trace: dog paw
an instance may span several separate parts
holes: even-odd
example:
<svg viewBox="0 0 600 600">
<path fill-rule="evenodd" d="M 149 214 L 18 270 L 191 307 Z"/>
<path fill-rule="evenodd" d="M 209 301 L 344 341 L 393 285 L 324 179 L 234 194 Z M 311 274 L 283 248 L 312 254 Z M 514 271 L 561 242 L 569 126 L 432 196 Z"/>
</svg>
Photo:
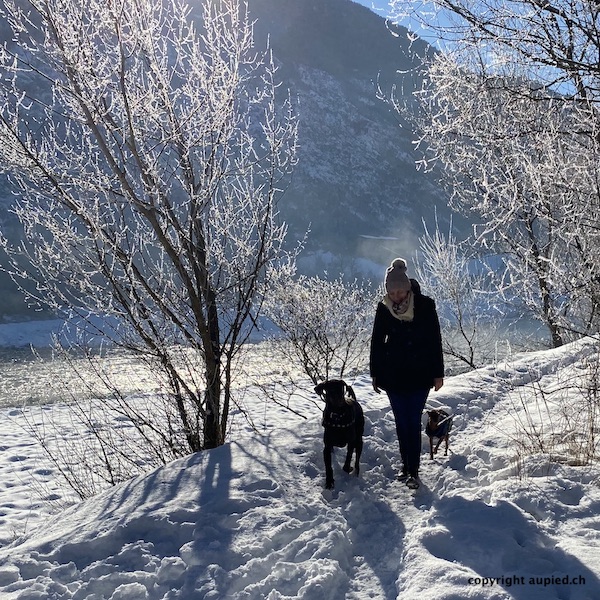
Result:
<svg viewBox="0 0 600 600">
<path fill-rule="evenodd" d="M 331 480 L 326 480 L 325 487 L 327 489 L 333 489 L 334 487 L 334 481 L 333 479 Z"/>
<path fill-rule="evenodd" d="M 349 464 L 344 464 L 342 468 L 344 469 L 342 470 L 349 474 L 350 473 L 353 471 L 352 466 Z"/>
</svg>

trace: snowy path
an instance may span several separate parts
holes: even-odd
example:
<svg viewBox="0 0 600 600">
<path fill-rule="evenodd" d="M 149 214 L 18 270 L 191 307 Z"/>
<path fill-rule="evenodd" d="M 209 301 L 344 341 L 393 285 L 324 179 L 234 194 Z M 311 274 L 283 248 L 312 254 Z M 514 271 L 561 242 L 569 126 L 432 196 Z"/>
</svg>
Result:
<svg viewBox="0 0 600 600">
<path fill-rule="evenodd" d="M 43 505 L 25 517 L 28 476 L 35 471 L 52 486 L 52 469 L 33 456 L 24 433 L 8 425 L 0 457 L 0 498 L 5 514 L 0 525 L 22 524 L 28 535 L 0 549 L 0 599 L 5 600 L 230 600 L 271 600 L 297 598 L 308 600 L 411 600 L 415 598 L 503 600 L 590 600 L 600 598 L 600 468 L 542 464 L 533 475 L 520 480 L 510 431 L 515 419 L 513 391 L 527 398 L 533 381 L 550 387 L 591 350 L 584 345 L 526 356 L 506 365 L 452 378 L 431 400 L 449 406 L 455 415 L 450 457 L 422 458 L 422 487 L 414 493 L 397 480 L 399 460 L 392 416 L 385 396 L 373 394 L 366 377 L 352 383 L 368 418 L 360 479 L 341 472 L 342 452 L 335 454 L 336 490 L 323 491 L 321 431 L 318 412 L 307 422 L 275 411 L 264 432 L 241 432 L 236 440 L 215 450 L 186 457 L 83 502 L 44 522 Z M 34 531 L 25 522 L 26 517 L 44 526 Z M 5 411 L 14 426 L 19 411 Z M 52 496 L 61 499 L 56 487 Z"/>
</svg>

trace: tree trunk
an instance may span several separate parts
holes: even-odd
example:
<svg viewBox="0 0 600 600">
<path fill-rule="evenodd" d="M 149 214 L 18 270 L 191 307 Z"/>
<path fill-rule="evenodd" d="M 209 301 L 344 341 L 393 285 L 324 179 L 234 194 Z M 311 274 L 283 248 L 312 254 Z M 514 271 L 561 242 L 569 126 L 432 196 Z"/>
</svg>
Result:
<svg viewBox="0 0 600 600">
<path fill-rule="evenodd" d="M 204 292 L 207 308 L 207 320 L 209 347 L 205 347 L 206 383 L 205 404 L 206 410 L 204 418 L 204 449 L 216 448 L 224 443 L 220 425 L 221 417 L 221 391 L 222 381 L 220 347 L 220 331 L 218 313 L 214 291 L 206 278 Z"/>
</svg>

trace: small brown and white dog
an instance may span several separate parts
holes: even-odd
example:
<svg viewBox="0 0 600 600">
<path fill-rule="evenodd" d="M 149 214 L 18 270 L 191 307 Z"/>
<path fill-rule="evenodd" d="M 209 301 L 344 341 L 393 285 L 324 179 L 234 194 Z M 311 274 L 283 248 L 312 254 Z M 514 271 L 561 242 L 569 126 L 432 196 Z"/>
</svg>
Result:
<svg viewBox="0 0 600 600">
<path fill-rule="evenodd" d="M 430 449 L 430 457 L 432 461 L 437 452 L 442 441 L 445 441 L 445 447 L 444 456 L 448 456 L 449 436 L 452 425 L 452 416 L 442 409 L 432 409 L 427 411 L 428 419 L 425 431 L 429 439 Z M 438 440 L 434 447 L 434 437 Z"/>
</svg>

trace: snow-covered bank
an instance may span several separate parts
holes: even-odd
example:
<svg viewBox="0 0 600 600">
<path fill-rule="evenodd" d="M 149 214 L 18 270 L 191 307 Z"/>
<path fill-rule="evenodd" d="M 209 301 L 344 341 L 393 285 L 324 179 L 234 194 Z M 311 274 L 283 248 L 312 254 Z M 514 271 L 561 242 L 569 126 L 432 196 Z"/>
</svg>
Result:
<svg viewBox="0 0 600 600">
<path fill-rule="evenodd" d="M 600 597 L 600 468 L 553 465 L 540 456 L 524 458 L 536 467 L 524 478 L 528 465 L 517 461 L 513 432 L 521 399 L 532 398 L 539 386 L 550 389 L 580 368 L 581 360 L 592 352 L 592 345 L 580 342 L 562 349 L 521 355 L 511 362 L 448 379 L 444 388 L 429 398 L 450 408 L 455 415 L 449 458 L 423 456 L 421 488 L 414 494 L 397 480 L 398 454 L 392 418 L 385 396 L 374 393 L 366 376 L 352 382 L 366 413 L 367 427 L 360 479 L 341 473 L 341 453 L 337 453 L 336 491 L 324 492 L 319 414 L 316 408 L 308 422 L 274 409 L 258 434 L 241 427 L 232 442 L 215 450 L 187 457 L 103 493 L 47 519 L 48 503 L 38 502 L 31 481 L 53 502 L 69 500 L 55 483 L 55 472 L 36 453 L 25 432 L 19 429 L 21 409 L 2 410 L 0 458 L 0 541 L 0 598 L 92 600 L 300 599 L 315 600 L 418 598 L 454 599 L 595 599 Z"/>
<path fill-rule="evenodd" d="M 64 330 L 64 321 L 58 319 L 53 320 L 35 320 L 23 322 L 5 323 L 0 323 L 0 348 L 22 348 L 32 346 L 38 348 L 50 346 L 53 336 L 61 334 Z"/>
</svg>

